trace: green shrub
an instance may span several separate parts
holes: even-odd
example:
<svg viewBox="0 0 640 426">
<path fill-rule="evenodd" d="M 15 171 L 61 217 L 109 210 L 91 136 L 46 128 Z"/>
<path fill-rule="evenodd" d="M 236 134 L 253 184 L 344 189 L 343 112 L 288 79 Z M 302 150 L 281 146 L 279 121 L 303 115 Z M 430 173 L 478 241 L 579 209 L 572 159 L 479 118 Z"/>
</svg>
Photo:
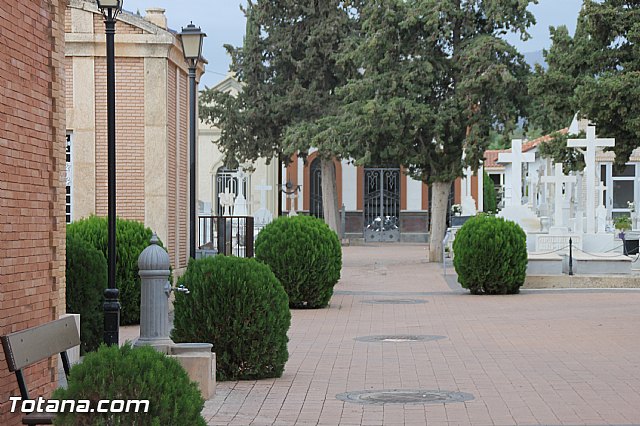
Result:
<svg viewBox="0 0 640 426">
<path fill-rule="evenodd" d="M 265 227 L 258 235 L 255 245 L 255 253 L 258 260 L 267 264 L 283 285 L 289 297 L 289 303 L 291 308 L 321 308 L 327 306 L 333 293 L 333 288 L 340 278 L 342 262 L 342 255 L 340 243 L 337 234 L 333 231 L 320 219 L 308 216 L 297 216 L 293 217 L 280 217 Z"/>
<path fill-rule="evenodd" d="M 268 267 L 253 259 L 221 256 L 190 260 L 186 273 L 177 281 L 190 289 L 190 294 L 177 294 L 174 305 L 174 328 L 171 335 L 175 342 L 210 342 L 216 354 L 218 380 L 256 379 L 280 377 L 288 358 L 287 343 L 291 316 L 288 306 L 288 299 L 283 287 Z"/>
<path fill-rule="evenodd" d="M 142 251 L 149 245 L 152 234 L 151 229 L 147 228 L 140 222 L 118 218 L 116 222 L 116 286 L 119 290 L 119 298 L 121 306 L 120 325 L 138 324 L 140 316 L 140 278 L 138 274 L 138 258 Z M 108 233 L 107 226 L 107 218 L 92 216 L 88 218 L 73 222 L 67 226 L 67 234 L 80 237 L 102 252 L 106 259 L 108 257 L 107 252 Z"/>
<path fill-rule="evenodd" d="M 489 176 L 485 170 L 483 173 L 483 208 L 484 212 L 491 213 L 497 213 L 497 201 L 496 192 L 493 180 Z"/>
<path fill-rule="evenodd" d="M 453 242 L 454 258 L 454 265 L 461 285 L 470 290 L 472 294 L 511 294 L 518 293 L 525 280 L 527 264 L 526 234 L 516 223 L 488 215 L 479 215 L 468 220 L 457 233 Z"/>
<path fill-rule="evenodd" d="M 191 381 L 182 366 L 174 359 L 170 358 L 150 347 L 139 347 L 133 348 L 128 344 L 122 347 L 102 345 L 97 351 L 87 354 L 83 362 L 72 367 L 66 389 L 60 388 L 55 391 L 52 398 L 59 400 L 91 400 L 91 409 L 96 410 L 98 401 L 103 399 L 116 400 L 149 400 L 148 412 L 98 413 L 70 413 L 58 414 L 55 419 L 55 425 L 195 425 L 206 425 L 201 413 L 204 403 L 197 384 Z"/>
<path fill-rule="evenodd" d="M 96 350 L 103 340 L 104 319 L 103 312 L 104 291 L 107 286 L 107 265 L 105 256 L 88 242 L 73 234 L 68 234 L 66 238 L 66 312 L 80 314 L 81 354 Z"/>
</svg>

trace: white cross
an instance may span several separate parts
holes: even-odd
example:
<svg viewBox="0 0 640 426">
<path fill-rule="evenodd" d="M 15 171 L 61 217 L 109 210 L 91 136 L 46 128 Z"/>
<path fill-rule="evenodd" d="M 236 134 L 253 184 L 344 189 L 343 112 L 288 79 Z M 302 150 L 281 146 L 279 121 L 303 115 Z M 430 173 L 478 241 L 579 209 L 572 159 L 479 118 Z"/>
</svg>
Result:
<svg viewBox="0 0 640 426">
<path fill-rule="evenodd" d="M 567 147 L 578 148 L 586 148 L 585 159 L 585 173 L 587 181 L 586 197 L 587 233 L 595 233 L 596 229 L 595 216 L 595 195 L 596 165 L 596 152 L 599 147 L 610 147 L 615 146 L 615 139 L 611 138 L 601 139 L 596 138 L 596 126 L 588 126 L 586 132 L 586 139 L 568 139 Z"/>
<path fill-rule="evenodd" d="M 555 163 L 555 176 L 542 176 L 542 182 L 547 183 L 552 183 L 555 185 L 554 208 L 554 226 L 562 226 L 563 216 L 562 217 L 563 195 L 563 183 L 576 183 L 576 176 L 567 176 L 563 174 L 563 167 L 562 163 Z"/>
<path fill-rule="evenodd" d="M 235 176 L 238 180 L 238 197 L 242 199 L 246 199 L 246 195 L 244 192 L 244 183 L 246 179 L 247 175 L 244 171 L 242 167 L 239 167 L 237 173 L 236 171 Z"/>
<path fill-rule="evenodd" d="M 516 206 L 520 206 L 522 197 L 522 164 L 536 161 L 535 160 L 535 153 L 522 153 L 522 139 L 514 139 L 512 142 L 512 146 L 511 153 L 499 153 L 498 160 L 499 163 L 512 163 L 512 190 L 511 205 Z"/>
<path fill-rule="evenodd" d="M 261 185 L 256 186 L 255 189 L 260 192 L 260 200 L 261 198 L 260 205 L 261 203 L 260 208 L 265 208 L 266 210 L 266 200 L 267 196 L 265 192 L 273 190 L 271 185 L 266 185 L 266 183 L 264 179 L 263 179 L 261 183 Z"/>
</svg>

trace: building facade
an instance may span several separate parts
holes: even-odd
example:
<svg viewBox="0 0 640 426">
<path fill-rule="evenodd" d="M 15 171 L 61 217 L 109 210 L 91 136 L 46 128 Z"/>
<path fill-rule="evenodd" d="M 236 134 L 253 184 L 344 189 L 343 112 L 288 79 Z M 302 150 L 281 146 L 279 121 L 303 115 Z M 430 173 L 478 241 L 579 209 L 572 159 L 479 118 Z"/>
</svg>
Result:
<svg viewBox="0 0 640 426">
<path fill-rule="evenodd" d="M 221 133 L 219 128 L 200 122 L 198 145 L 197 169 L 198 173 L 198 216 L 219 216 L 223 214 L 219 196 L 228 189 L 235 194 L 239 194 L 238 181 L 236 174 L 237 170 L 225 168 L 224 157 L 217 144 Z M 272 159 L 268 165 L 264 158 L 259 160 L 254 164 L 250 165 L 252 169 L 242 184 L 242 189 L 247 201 L 247 213 L 252 216 L 261 206 L 262 191 L 261 187 L 271 187 L 270 191 L 265 189 L 265 207 L 276 217 L 278 210 L 278 165 L 276 159 Z M 242 89 L 242 85 L 230 74 L 210 89 L 237 95 Z"/>
<path fill-rule="evenodd" d="M 188 70 L 176 32 L 168 29 L 164 9 L 148 9 L 145 17 L 124 11 L 118 17 L 115 36 L 117 211 L 119 217 L 140 221 L 157 233 L 169 251 L 173 267 L 179 273 L 187 264 L 188 246 L 189 164 L 188 160 L 189 104 Z M 107 166 L 106 53 L 103 17 L 93 2 L 81 0 L 70 0 L 66 11 L 64 25 L 65 34 L 66 96 L 67 117 L 66 128 L 69 156 L 67 187 L 67 222 L 92 215 L 107 216 Z M 202 74 L 203 68 L 201 64 L 197 73 L 197 80 Z"/>
<path fill-rule="evenodd" d="M 345 237 L 358 239 L 362 238 L 366 241 L 389 241 L 428 242 L 429 198 L 428 186 L 424 183 L 407 176 L 402 168 L 385 165 L 368 167 L 356 166 L 346 159 L 336 163 L 336 177 L 339 206 L 344 206 L 345 213 L 344 228 Z M 297 198 L 283 197 L 283 210 L 288 211 L 294 209 L 303 213 L 321 217 L 322 213 L 322 203 L 320 161 L 315 150 L 311 150 L 305 161 L 301 158 L 294 157 L 283 173 L 285 183 L 290 182 L 293 188 L 299 187 Z M 454 184 L 458 188 L 456 200 L 459 199 L 460 179 Z"/>
</svg>

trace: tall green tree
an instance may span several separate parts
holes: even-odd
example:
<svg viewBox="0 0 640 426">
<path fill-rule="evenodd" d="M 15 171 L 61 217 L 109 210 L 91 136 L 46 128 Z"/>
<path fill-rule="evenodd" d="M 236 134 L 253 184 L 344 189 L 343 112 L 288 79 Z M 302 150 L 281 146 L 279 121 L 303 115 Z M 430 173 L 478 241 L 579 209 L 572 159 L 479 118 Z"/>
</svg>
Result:
<svg viewBox="0 0 640 426">
<path fill-rule="evenodd" d="M 354 29 L 356 18 L 344 2 L 337 0 L 250 0 L 244 10 L 247 17 L 247 29 L 243 46 L 239 48 L 226 46 L 232 57 L 231 69 L 245 88 L 236 98 L 228 94 L 208 91 L 201 98 L 201 118 L 221 128 L 220 146 L 229 164 L 277 156 L 286 161 L 295 152 L 304 158 L 311 148 L 317 148 L 321 160 L 324 219 L 333 230 L 338 231 L 338 202 L 334 158 L 341 158 L 344 152 L 340 144 L 317 136 L 323 130 L 317 121 L 334 112 L 338 105 L 336 89 L 345 83 L 355 68 L 345 63 L 338 63 L 336 54 Z"/>
<path fill-rule="evenodd" d="M 535 21 L 527 6 L 538 1 L 486 0 L 370 0 L 359 6 L 360 30 L 341 56 L 341 62 L 358 64 L 361 73 L 337 90 L 343 102 L 335 115 L 326 117 L 322 122 L 321 140 L 332 140 L 343 147 L 360 164 L 401 163 L 411 176 L 430 184 L 432 201 L 430 259 L 440 261 L 442 254 L 442 240 L 446 227 L 447 203 L 452 182 L 462 175 L 463 165 L 477 169 L 489 142 L 491 130 L 511 131 L 522 111 L 526 94 L 521 88 L 529 70 L 520 54 L 500 36 L 508 31 L 520 32 L 523 38 L 527 37 L 526 28 Z"/>
<path fill-rule="evenodd" d="M 541 128 L 546 135 L 568 127 L 577 110 L 575 90 L 584 78 L 591 73 L 594 51 L 593 43 L 586 32 L 584 12 L 580 13 L 575 35 L 571 37 L 566 26 L 550 27 L 550 33 L 552 44 L 549 50 L 544 50 L 543 54 L 547 65 L 546 69 L 539 64 L 535 65 L 534 73 L 529 80 L 528 89 L 531 99 L 531 103 L 528 108 L 528 120 L 530 124 Z"/>
<path fill-rule="evenodd" d="M 534 101 L 530 111 L 531 122 L 550 132 L 566 126 L 576 111 L 593 122 L 598 128 L 598 133 L 603 136 L 616 138 L 616 146 L 612 149 L 616 154 L 616 162 L 619 166 L 627 162 L 632 151 L 640 145 L 640 106 L 637 101 L 640 94 L 640 35 L 639 27 L 640 17 L 640 3 L 636 0 L 585 0 L 579 16 L 575 35 L 571 37 L 565 27 L 551 28 L 552 46 L 545 55 L 548 65 L 547 71 L 538 66 L 529 84 L 529 91 Z"/>
<path fill-rule="evenodd" d="M 617 139 L 613 150 L 616 155 L 616 162 L 619 167 L 627 162 L 633 150 L 640 146 L 640 77 L 640 2 L 636 0 L 607 0 L 601 1 L 585 0 L 583 8 L 586 22 L 586 30 L 592 40 L 597 46 L 597 50 L 590 56 L 594 73 L 583 80 L 576 91 L 577 102 L 582 115 L 586 116 L 597 125 L 599 134 Z"/>
</svg>

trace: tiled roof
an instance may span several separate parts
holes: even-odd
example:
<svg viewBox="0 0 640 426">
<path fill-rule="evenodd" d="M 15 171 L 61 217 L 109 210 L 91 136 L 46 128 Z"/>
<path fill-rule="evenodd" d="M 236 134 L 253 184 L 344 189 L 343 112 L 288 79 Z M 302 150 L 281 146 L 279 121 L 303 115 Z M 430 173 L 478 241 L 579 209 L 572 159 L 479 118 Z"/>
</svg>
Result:
<svg viewBox="0 0 640 426">
<path fill-rule="evenodd" d="M 502 152 L 508 152 L 511 150 L 487 150 L 484 154 L 485 160 L 483 166 L 488 169 L 500 169 L 504 170 L 504 164 L 498 163 L 498 154 Z"/>
<path fill-rule="evenodd" d="M 503 150 L 489 150 L 485 151 L 484 156 L 485 160 L 484 165 L 485 168 L 497 170 L 496 169 L 504 170 L 504 164 L 498 163 L 498 153 L 511 152 L 511 149 L 505 149 Z M 553 138 L 553 134 L 549 134 L 527 142 L 522 144 L 522 151 L 525 152 L 529 151 L 533 149 L 543 142 L 547 142 Z M 568 134 L 568 128 L 560 129 L 557 133 L 564 134 Z"/>
<path fill-rule="evenodd" d="M 540 143 L 547 142 L 552 139 L 553 139 L 553 134 L 549 134 L 527 142 L 522 145 L 522 152 L 526 152 L 538 146 Z M 568 128 L 564 128 L 554 133 L 567 134 L 569 129 Z"/>
</svg>

